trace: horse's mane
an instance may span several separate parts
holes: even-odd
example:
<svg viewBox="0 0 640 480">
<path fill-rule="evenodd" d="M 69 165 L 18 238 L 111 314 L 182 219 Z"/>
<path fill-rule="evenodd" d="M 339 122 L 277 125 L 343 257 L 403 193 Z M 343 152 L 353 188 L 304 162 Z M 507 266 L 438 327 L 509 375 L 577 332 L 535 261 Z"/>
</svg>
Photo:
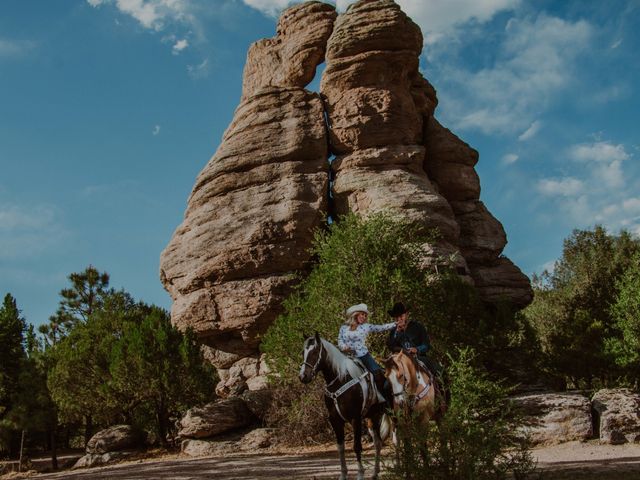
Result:
<svg viewBox="0 0 640 480">
<path fill-rule="evenodd" d="M 363 372 L 361 368 L 350 358 L 344 354 L 334 345 L 330 342 L 324 339 L 321 339 L 323 345 L 327 352 L 327 359 L 339 378 L 343 381 L 348 375 L 354 378 L 358 378 Z"/>
</svg>

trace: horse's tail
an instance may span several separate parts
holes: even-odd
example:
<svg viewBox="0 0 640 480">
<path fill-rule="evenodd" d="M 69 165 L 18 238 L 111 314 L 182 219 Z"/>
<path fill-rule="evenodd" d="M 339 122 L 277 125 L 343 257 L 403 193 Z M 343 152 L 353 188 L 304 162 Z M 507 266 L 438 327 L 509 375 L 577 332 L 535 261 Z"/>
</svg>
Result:
<svg viewBox="0 0 640 480">
<path fill-rule="evenodd" d="M 381 416 L 380 432 L 380 436 L 383 443 L 385 442 L 387 438 L 391 435 L 393 426 L 390 417 L 385 413 Z"/>
</svg>

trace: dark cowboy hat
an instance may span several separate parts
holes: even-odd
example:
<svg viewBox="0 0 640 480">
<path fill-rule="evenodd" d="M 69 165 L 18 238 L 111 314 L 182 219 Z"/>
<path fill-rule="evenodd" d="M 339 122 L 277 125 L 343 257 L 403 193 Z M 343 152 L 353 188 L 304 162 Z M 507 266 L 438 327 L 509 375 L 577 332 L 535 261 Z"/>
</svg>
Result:
<svg viewBox="0 0 640 480">
<path fill-rule="evenodd" d="M 401 302 L 396 302 L 391 310 L 388 310 L 388 314 L 392 317 L 397 317 L 409 311 L 407 307 Z"/>
</svg>

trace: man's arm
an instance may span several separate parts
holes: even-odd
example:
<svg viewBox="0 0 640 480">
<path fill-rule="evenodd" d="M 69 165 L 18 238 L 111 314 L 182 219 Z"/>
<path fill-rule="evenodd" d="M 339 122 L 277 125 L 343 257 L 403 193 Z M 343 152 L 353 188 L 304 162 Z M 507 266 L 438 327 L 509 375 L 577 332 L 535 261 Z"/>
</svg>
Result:
<svg viewBox="0 0 640 480">
<path fill-rule="evenodd" d="M 422 323 L 415 321 L 415 340 L 417 352 L 422 355 L 426 354 L 431 348 L 429 336 L 428 335 L 426 329 Z"/>
</svg>

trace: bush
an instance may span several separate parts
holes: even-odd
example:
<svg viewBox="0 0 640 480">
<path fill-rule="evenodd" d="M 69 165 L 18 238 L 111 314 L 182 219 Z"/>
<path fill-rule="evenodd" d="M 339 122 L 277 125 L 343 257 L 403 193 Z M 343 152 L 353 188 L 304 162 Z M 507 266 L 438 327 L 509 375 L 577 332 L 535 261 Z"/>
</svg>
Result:
<svg viewBox="0 0 640 480">
<path fill-rule="evenodd" d="M 390 468 L 387 479 L 410 478 L 415 480 L 426 479 L 457 480 L 497 480 L 507 478 L 510 473 L 517 479 L 524 478 L 533 471 L 534 467 L 527 439 L 518 434 L 518 416 L 507 397 L 509 389 L 491 380 L 483 370 L 475 365 L 477 358 L 471 349 L 460 349 L 455 358 L 450 357 L 451 401 L 447 411 L 440 423 L 421 425 L 412 417 L 400 414 L 398 418 L 398 463 Z"/>
<path fill-rule="evenodd" d="M 506 305 L 490 309 L 480 299 L 475 289 L 446 268 L 439 268 L 437 272 L 424 265 L 424 246 L 435 239 L 435 232 L 428 234 L 404 220 L 380 213 L 366 218 L 349 215 L 316 234 L 313 251 L 317 263 L 310 274 L 284 303 L 284 312 L 264 335 L 261 346 L 277 376 L 275 387 L 282 403 L 277 403 L 275 408 L 289 410 L 285 416 L 275 411 L 270 417 L 275 425 L 284 426 L 288 432 L 302 428 L 311 435 L 326 432 L 326 425 L 319 415 L 324 408 L 320 391 L 314 399 L 307 386 L 302 386 L 297 377 L 300 363 L 303 336 L 318 332 L 330 341 L 334 341 L 344 320 L 344 309 L 354 303 L 365 302 L 372 311 L 370 318 L 371 323 L 382 323 L 391 321 L 386 312 L 397 300 L 410 305 L 412 318 L 425 321 L 433 345 L 432 355 L 445 364 L 446 357 L 441 353 L 451 351 L 457 346 L 473 345 L 478 353 L 479 360 L 492 368 L 500 366 L 502 371 L 512 371 L 513 358 L 531 366 L 533 362 L 524 354 L 535 348 L 535 343 L 530 337 L 525 320 L 516 321 L 514 309 Z M 384 335 L 370 337 L 370 351 L 379 356 L 384 353 Z M 296 414 L 303 406 L 318 414 L 305 417 Z"/>
</svg>

